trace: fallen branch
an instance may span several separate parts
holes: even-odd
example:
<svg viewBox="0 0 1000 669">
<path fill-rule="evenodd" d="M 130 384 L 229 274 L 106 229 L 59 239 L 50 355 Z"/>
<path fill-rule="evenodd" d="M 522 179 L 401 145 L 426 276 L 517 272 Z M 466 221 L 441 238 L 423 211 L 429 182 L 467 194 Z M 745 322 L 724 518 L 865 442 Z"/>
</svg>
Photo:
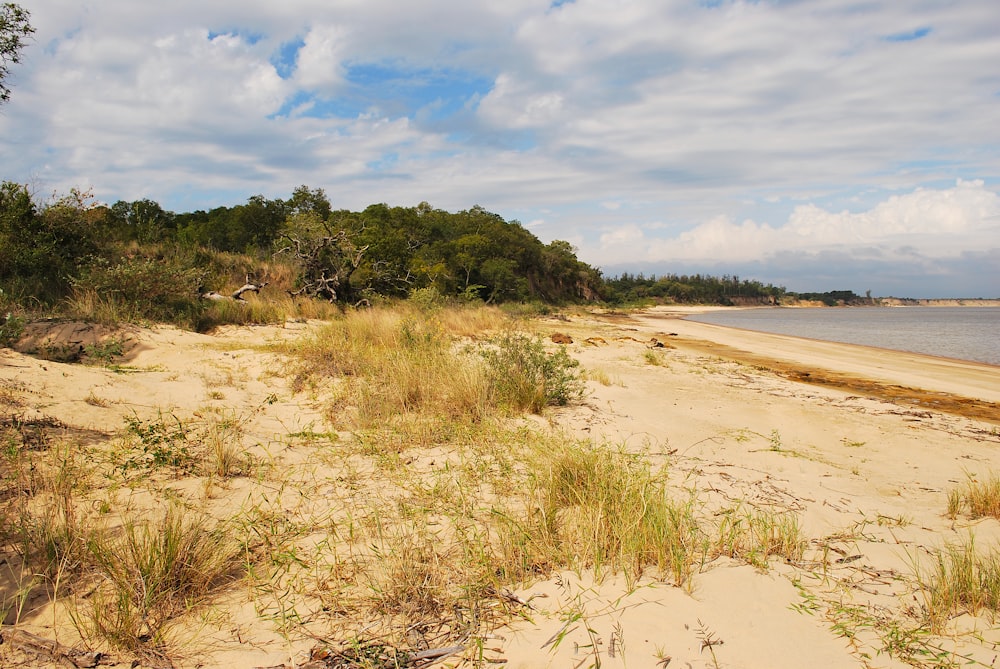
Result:
<svg viewBox="0 0 1000 669">
<path fill-rule="evenodd" d="M 249 273 L 246 277 L 246 283 L 229 296 L 221 294 L 215 291 L 206 292 L 201 294 L 202 299 L 217 300 L 229 300 L 244 301 L 242 296 L 248 292 L 259 293 L 263 288 L 267 286 L 269 282 L 265 281 L 259 283 L 252 281 Z"/>
</svg>

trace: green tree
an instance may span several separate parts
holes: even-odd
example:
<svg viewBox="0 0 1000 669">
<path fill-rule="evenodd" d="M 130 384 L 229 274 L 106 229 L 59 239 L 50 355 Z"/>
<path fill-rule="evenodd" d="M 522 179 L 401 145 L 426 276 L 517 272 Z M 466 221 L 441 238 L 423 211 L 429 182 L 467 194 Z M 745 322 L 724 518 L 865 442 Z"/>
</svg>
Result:
<svg viewBox="0 0 1000 669">
<path fill-rule="evenodd" d="M 13 3 L 3 3 L 0 7 L 0 103 L 7 102 L 10 97 L 10 89 L 6 84 L 9 74 L 9 65 L 20 63 L 21 53 L 27 40 L 36 30 L 29 23 L 30 13 L 21 7 Z"/>
<path fill-rule="evenodd" d="M 100 230 L 103 226 L 106 209 L 95 204 L 90 193 L 76 190 L 39 210 L 35 207 L 26 187 L 5 181 L 0 189 L 0 261 L 0 279 L 47 304 L 62 297 L 68 289 L 70 281 L 91 258 L 102 251 Z"/>
<path fill-rule="evenodd" d="M 288 210 L 289 215 L 311 212 L 316 214 L 322 220 L 327 220 L 331 214 L 332 206 L 323 188 L 311 189 L 304 185 L 302 185 L 294 189 L 292 196 L 285 204 Z"/>
<path fill-rule="evenodd" d="M 161 241 L 174 226 L 173 216 L 168 212 L 164 211 L 157 202 L 147 199 L 131 202 L 131 203 L 119 200 L 111 206 L 109 216 L 109 223 L 114 233 L 120 240 L 137 241 L 144 243 Z"/>
</svg>

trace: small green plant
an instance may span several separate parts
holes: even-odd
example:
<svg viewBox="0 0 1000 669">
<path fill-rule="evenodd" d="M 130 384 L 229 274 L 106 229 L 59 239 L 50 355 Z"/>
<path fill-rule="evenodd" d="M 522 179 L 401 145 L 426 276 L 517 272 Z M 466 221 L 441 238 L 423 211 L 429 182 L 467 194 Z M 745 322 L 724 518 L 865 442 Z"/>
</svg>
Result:
<svg viewBox="0 0 1000 669">
<path fill-rule="evenodd" d="M 701 644 L 701 651 L 708 649 L 711 655 L 713 666 L 717 669 L 720 667 L 718 659 L 716 655 L 715 648 L 724 644 L 724 641 L 713 632 L 699 619 L 696 635 Z"/>
<path fill-rule="evenodd" d="M 124 476 L 133 471 L 147 472 L 166 467 L 184 470 L 190 470 L 194 461 L 187 442 L 187 430 L 181 421 L 174 415 L 166 416 L 161 412 L 155 420 L 144 421 L 134 415 L 125 418 L 126 432 L 123 443 L 128 453 L 118 467 Z"/>
<path fill-rule="evenodd" d="M 781 436 L 778 429 L 772 430 L 769 438 L 770 446 L 771 451 L 779 452 L 783 450 L 783 446 Z"/>
<path fill-rule="evenodd" d="M 124 355 L 125 351 L 125 345 L 127 340 L 123 338 L 113 337 L 101 342 L 85 345 L 83 350 L 85 357 L 106 366 L 110 365 L 118 358 Z"/>
<path fill-rule="evenodd" d="M 643 355 L 643 359 L 648 365 L 655 366 L 667 366 L 667 361 L 665 356 L 661 353 L 655 350 L 646 350 Z"/>
<path fill-rule="evenodd" d="M 0 324 L 0 347 L 9 347 L 19 339 L 23 333 L 26 323 L 24 318 L 13 314 L 12 312 L 7 312 Z"/>
</svg>

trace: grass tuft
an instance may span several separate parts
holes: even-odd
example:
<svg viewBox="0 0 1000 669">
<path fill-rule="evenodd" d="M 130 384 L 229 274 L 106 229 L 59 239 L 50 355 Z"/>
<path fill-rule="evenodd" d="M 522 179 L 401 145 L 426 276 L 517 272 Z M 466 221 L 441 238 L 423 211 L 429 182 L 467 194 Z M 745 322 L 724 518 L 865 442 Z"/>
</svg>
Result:
<svg viewBox="0 0 1000 669">
<path fill-rule="evenodd" d="M 970 517 L 974 519 L 986 517 L 1000 518 L 1000 477 L 992 474 L 984 480 L 979 481 L 970 477 L 965 486 L 953 489 L 948 494 L 947 513 L 948 517 L 955 519 L 963 510 L 967 510 Z"/>
<path fill-rule="evenodd" d="M 649 566 L 678 585 L 686 584 L 704 551 L 705 540 L 695 516 L 697 505 L 693 495 L 678 501 L 670 497 L 664 476 L 653 472 L 643 456 L 612 448 L 563 440 L 546 444 L 535 452 L 528 466 L 535 506 L 529 509 L 527 516 L 508 528 L 517 530 L 513 540 L 507 539 L 506 544 L 516 547 L 535 546 L 546 547 L 551 553 L 547 561 L 535 558 L 535 562 L 553 562 L 584 568 L 623 570 L 636 578 Z"/>
<path fill-rule="evenodd" d="M 943 632 L 947 621 L 956 615 L 966 612 L 973 615 L 978 615 L 985 610 L 995 615 L 1000 608 L 1000 551 L 995 548 L 985 552 L 978 551 L 971 534 L 967 541 L 957 544 L 949 544 L 938 552 L 929 573 L 918 575 L 925 598 L 925 605 L 932 630 L 937 633 Z"/>
<path fill-rule="evenodd" d="M 169 623 L 237 575 L 240 568 L 240 546 L 222 527 L 211 527 L 205 516 L 188 516 L 179 506 L 171 505 L 159 520 L 142 522 L 127 517 L 119 532 L 97 531 L 87 540 L 87 549 L 94 567 L 102 579 L 82 614 L 78 613 L 76 620 L 84 637 L 100 639 L 115 648 L 127 650 L 141 656 L 157 655 L 164 649 Z"/>
<path fill-rule="evenodd" d="M 716 549 L 718 554 L 740 559 L 759 568 L 766 568 L 770 556 L 779 556 L 788 561 L 796 561 L 801 560 L 807 544 L 802 534 L 797 516 L 790 513 L 738 506 L 721 513 Z"/>
</svg>

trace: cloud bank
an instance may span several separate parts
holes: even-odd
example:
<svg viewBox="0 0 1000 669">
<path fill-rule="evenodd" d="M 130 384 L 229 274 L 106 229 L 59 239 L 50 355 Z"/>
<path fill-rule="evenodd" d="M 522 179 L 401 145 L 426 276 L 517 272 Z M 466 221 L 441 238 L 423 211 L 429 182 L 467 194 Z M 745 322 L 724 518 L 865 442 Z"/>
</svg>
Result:
<svg viewBox="0 0 1000 669">
<path fill-rule="evenodd" d="M 424 200 L 451 211 L 478 205 L 528 224 L 542 240 L 566 239 L 578 247 L 582 258 L 607 270 L 645 267 L 735 273 L 817 289 L 852 280 L 879 294 L 999 296 L 997 193 L 1000 176 L 1000 19 L 993 0 L 901 2 L 697 0 L 456 1 L 316 0 L 139 3 L 111 0 L 94 3 L 34 0 L 29 8 L 37 34 L 10 82 L 14 98 L 0 110 L 1 178 L 32 184 L 41 193 L 91 186 L 103 201 L 149 197 L 178 212 L 241 202 L 254 193 L 286 198 L 299 183 L 326 189 L 337 207 L 360 208 L 377 201 L 412 206 Z"/>
</svg>

